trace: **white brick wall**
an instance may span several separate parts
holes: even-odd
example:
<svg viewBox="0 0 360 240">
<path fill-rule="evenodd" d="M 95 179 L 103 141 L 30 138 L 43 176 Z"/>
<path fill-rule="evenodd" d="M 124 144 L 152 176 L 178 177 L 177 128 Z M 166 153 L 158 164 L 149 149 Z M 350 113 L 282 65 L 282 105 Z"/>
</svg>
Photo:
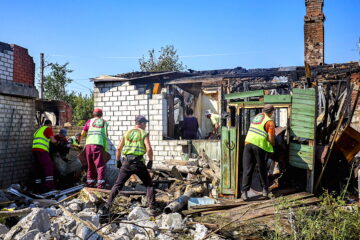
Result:
<svg viewBox="0 0 360 240">
<path fill-rule="evenodd" d="M 164 93 L 160 94 L 152 95 L 152 99 L 148 99 L 148 95 L 144 94 L 140 94 L 136 87 L 128 82 L 119 82 L 115 83 L 97 83 L 95 86 L 94 93 L 95 107 L 103 108 L 104 118 L 109 121 L 109 134 L 110 146 L 114 149 L 110 152 L 112 155 L 112 160 L 108 162 L 109 166 L 114 166 L 115 162 L 115 148 L 118 144 L 122 135 L 135 124 L 135 117 L 140 114 L 143 115 L 151 121 L 146 129 L 150 135 L 150 141 L 154 151 L 154 164 L 162 162 L 162 163 L 166 160 L 181 160 L 182 156 L 182 147 L 180 144 L 186 145 L 187 141 L 173 140 L 163 140 L 163 135 L 167 133 L 167 106 Z M 149 110 L 148 107 L 148 100 L 149 102 Z"/>
<path fill-rule="evenodd" d="M 2 52 L 0 52 L 0 80 L 5 80 L 12 81 L 13 79 L 13 52 L 11 51 L 5 50 Z"/>
</svg>

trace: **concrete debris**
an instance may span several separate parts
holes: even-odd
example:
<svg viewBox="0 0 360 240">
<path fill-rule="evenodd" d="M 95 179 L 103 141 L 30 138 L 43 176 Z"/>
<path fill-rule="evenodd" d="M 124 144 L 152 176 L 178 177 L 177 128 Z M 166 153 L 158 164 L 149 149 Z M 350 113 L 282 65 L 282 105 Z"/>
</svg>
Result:
<svg viewBox="0 0 360 240">
<path fill-rule="evenodd" d="M 9 230 L 8 227 L 3 224 L 0 224 L 0 237 L 1 239 L 2 235 L 6 234 Z"/>
<path fill-rule="evenodd" d="M 103 239 L 97 233 L 93 233 L 93 231 L 85 226 L 81 224 L 79 224 L 76 231 L 76 235 L 80 237 L 81 239 L 94 240 L 98 240 Z"/>
<path fill-rule="evenodd" d="M 147 212 L 145 208 L 139 207 L 135 207 L 130 213 L 128 216 L 128 219 L 129 221 L 134 220 L 145 220 L 150 218 L 150 214 Z"/>
<path fill-rule="evenodd" d="M 148 239 L 146 235 L 140 234 L 136 234 L 133 239 L 134 240 L 147 240 Z"/>
<path fill-rule="evenodd" d="M 51 229 L 51 224 L 49 216 L 46 210 L 38 208 L 34 208 L 30 214 L 20 220 L 16 225 L 11 228 L 9 232 L 5 235 L 5 240 L 16 239 L 22 239 L 25 235 L 29 233 L 29 231 L 36 229 L 40 232 L 46 232 Z"/>
<path fill-rule="evenodd" d="M 208 234 L 208 230 L 204 225 L 200 224 L 196 224 L 195 227 L 195 229 L 194 240 L 200 240 L 204 239 L 204 237 Z"/>
<path fill-rule="evenodd" d="M 181 214 L 177 213 L 173 213 L 169 214 L 163 214 L 162 217 L 162 228 L 173 230 L 175 231 L 180 230 L 184 228 L 184 225 L 183 220 Z"/>
<path fill-rule="evenodd" d="M 97 227 L 99 227 L 100 226 L 99 217 L 96 213 L 92 212 L 79 212 L 77 215 L 80 219 L 90 222 L 96 226 Z"/>
</svg>

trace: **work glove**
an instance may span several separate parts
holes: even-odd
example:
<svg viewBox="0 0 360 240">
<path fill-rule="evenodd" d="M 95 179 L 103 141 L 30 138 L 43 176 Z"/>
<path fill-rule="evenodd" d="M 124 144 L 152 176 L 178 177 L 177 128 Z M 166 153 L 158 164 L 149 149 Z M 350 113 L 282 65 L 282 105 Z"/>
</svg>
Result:
<svg viewBox="0 0 360 240">
<path fill-rule="evenodd" d="M 153 163 L 153 161 L 148 161 L 147 165 L 147 169 L 152 169 Z"/>
<path fill-rule="evenodd" d="M 119 159 L 117 162 L 116 160 L 116 165 L 118 169 L 120 169 L 122 165 L 121 161 Z"/>
</svg>

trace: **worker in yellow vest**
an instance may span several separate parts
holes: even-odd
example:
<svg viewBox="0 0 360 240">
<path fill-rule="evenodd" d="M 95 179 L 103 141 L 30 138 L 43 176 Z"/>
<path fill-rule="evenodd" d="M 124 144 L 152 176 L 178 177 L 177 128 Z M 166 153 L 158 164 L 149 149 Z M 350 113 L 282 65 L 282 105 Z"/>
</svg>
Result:
<svg viewBox="0 0 360 240">
<path fill-rule="evenodd" d="M 275 144 L 275 124 L 271 117 L 275 109 L 273 105 L 269 104 L 266 104 L 263 109 L 262 113 L 256 115 L 252 120 L 245 141 L 245 145 L 243 153 L 243 170 L 242 183 L 241 196 L 243 200 L 248 200 L 248 195 L 247 193 L 251 186 L 253 171 L 257 162 L 259 168 L 260 180 L 263 190 L 263 196 L 266 197 L 268 196 L 268 180 L 266 166 L 267 154 L 273 152 L 273 147 Z"/>
<path fill-rule="evenodd" d="M 49 191 L 54 189 L 54 165 L 52 160 L 50 156 L 49 149 L 50 142 L 54 143 L 58 142 L 55 140 L 53 132 L 51 127 L 53 123 L 49 120 L 45 120 L 44 125 L 41 127 L 34 133 L 34 137 L 32 145 L 32 151 L 35 161 L 35 173 L 36 177 L 35 182 L 36 187 L 43 192 Z M 41 183 L 42 185 L 40 189 Z"/>
<path fill-rule="evenodd" d="M 154 214 L 155 195 L 154 191 L 153 182 L 148 170 L 152 168 L 153 160 L 153 153 L 150 142 L 148 133 L 145 130 L 148 120 L 143 116 L 140 115 L 135 118 L 135 127 L 126 132 L 121 139 L 116 152 L 117 165 L 119 169 L 118 177 L 111 191 L 107 204 L 108 209 L 111 206 L 112 202 L 132 174 L 136 174 L 147 188 L 147 196 L 150 214 Z M 147 153 L 148 161 L 147 165 L 145 165 L 145 160 L 143 156 Z M 123 156 L 121 161 L 121 155 Z"/>
<path fill-rule="evenodd" d="M 108 132 L 108 122 L 102 118 L 103 114 L 102 110 L 99 108 L 95 108 L 93 112 L 93 118 L 87 121 L 82 131 L 81 136 L 78 141 L 81 142 L 81 137 L 86 136 L 85 150 L 86 158 L 88 166 L 87 175 L 87 186 L 90 187 L 104 188 L 105 184 L 105 169 L 106 165 L 104 159 L 104 151 L 108 151 L 108 144 L 107 140 Z"/>
</svg>

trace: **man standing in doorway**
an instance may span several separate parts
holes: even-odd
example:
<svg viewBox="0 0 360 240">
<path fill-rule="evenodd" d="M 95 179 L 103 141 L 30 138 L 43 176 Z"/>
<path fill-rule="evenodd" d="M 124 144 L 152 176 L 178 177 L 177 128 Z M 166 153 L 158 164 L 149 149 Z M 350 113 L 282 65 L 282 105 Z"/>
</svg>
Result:
<svg viewBox="0 0 360 240">
<path fill-rule="evenodd" d="M 55 144 L 57 141 L 55 140 L 53 132 L 51 127 L 53 123 L 49 120 L 45 120 L 44 125 L 37 130 L 34 134 L 34 137 L 32 145 L 32 152 L 35 159 L 35 171 L 37 172 L 35 182 L 36 186 L 40 189 L 39 186 L 44 179 L 42 191 L 45 192 L 54 189 L 54 165 L 50 156 L 49 149 L 50 141 Z"/>
<path fill-rule="evenodd" d="M 135 127 L 126 132 L 121 139 L 116 152 L 116 159 L 119 170 L 119 174 L 117 180 L 112 188 L 111 193 L 106 206 L 107 210 L 108 211 L 114 199 L 132 174 L 136 174 L 147 188 L 147 198 L 151 215 L 154 214 L 155 194 L 152 180 L 148 170 L 152 168 L 153 160 L 153 153 L 150 142 L 148 133 L 145 130 L 148 120 L 144 116 L 138 115 L 135 120 Z M 146 153 L 148 157 L 149 162 L 145 166 L 145 160 L 143 157 Z M 119 161 L 122 154 L 123 161 Z"/>
<path fill-rule="evenodd" d="M 253 118 L 245 140 L 245 145 L 243 155 L 243 174 L 242 183 L 241 196 L 243 200 L 248 200 L 248 195 L 247 193 L 251 186 L 253 172 L 256 164 L 257 163 L 259 167 L 260 180 L 263 190 L 263 196 L 266 197 L 268 196 L 268 180 L 266 167 L 267 153 L 273 153 L 273 147 L 275 144 L 275 124 L 271 117 L 275 109 L 273 105 L 269 104 L 266 104 L 263 109 L 262 113 L 258 114 Z"/>
<path fill-rule="evenodd" d="M 217 114 L 211 113 L 213 112 L 209 109 L 205 111 L 205 115 L 211 122 L 213 128 L 208 137 L 210 139 L 217 139 L 219 138 L 220 120 L 220 116 Z"/>
<path fill-rule="evenodd" d="M 80 137 L 78 142 L 81 142 L 81 136 L 86 136 L 85 150 L 86 158 L 88 166 L 87 175 L 87 187 L 96 187 L 96 179 L 97 181 L 97 188 L 104 188 L 105 184 L 105 170 L 104 151 L 107 151 L 108 145 L 107 139 L 108 133 L 108 122 L 102 118 L 103 114 L 102 110 L 99 108 L 95 108 L 93 112 L 93 118 L 87 121 L 83 129 Z"/>
</svg>

